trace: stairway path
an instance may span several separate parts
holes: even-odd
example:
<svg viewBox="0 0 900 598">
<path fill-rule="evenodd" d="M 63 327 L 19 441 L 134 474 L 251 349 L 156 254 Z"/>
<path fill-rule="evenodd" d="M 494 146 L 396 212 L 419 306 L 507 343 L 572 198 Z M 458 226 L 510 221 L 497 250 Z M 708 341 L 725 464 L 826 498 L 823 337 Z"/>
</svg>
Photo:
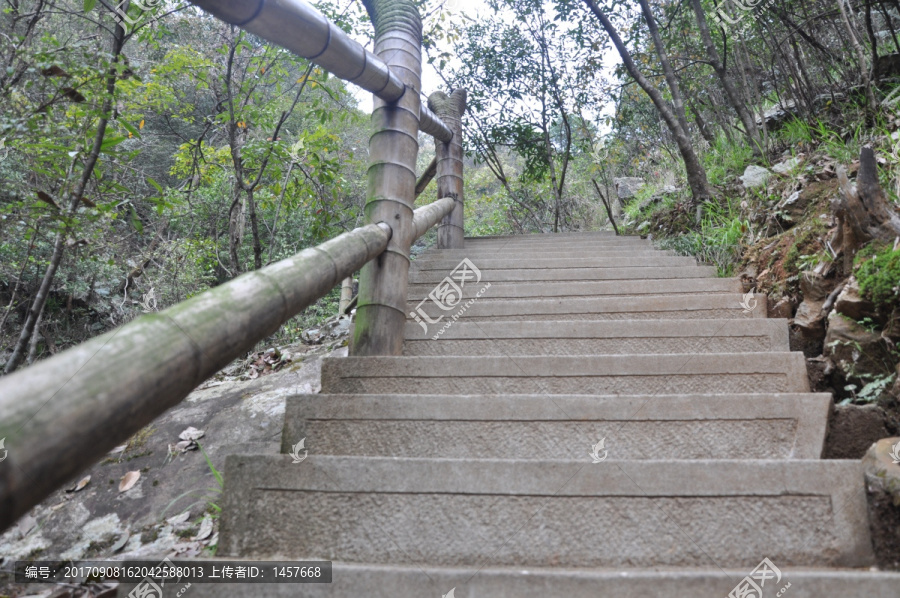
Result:
<svg viewBox="0 0 900 598">
<path fill-rule="evenodd" d="M 334 584 L 302 586 L 302 596 L 434 596 L 473 597 L 728 596 L 734 588 L 764 580 L 762 596 L 898 596 L 900 574 L 874 572 L 862 469 L 858 462 L 820 460 L 832 398 L 809 392 L 804 356 L 788 351 L 786 320 L 766 320 L 764 301 L 744 296 L 738 280 L 714 278 L 714 270 L 659 250 L 638 238 L 595 233 L 467 239 L 465 250 L 425 252 L 412 265 L 404 356 L 324 360 L 321 394 L 289 397 L 286 407 L 283 453 L 303 438 L 310 456 L 297 464 L 288 455 L 228 457 L 218 556 L 249 558 L 333 559 Z M 229 586 L 230 595 L 295 596 L 296 586 Z M 197 587 L 195 596 L 215 595 L 215 586 Z"/>
</svg>

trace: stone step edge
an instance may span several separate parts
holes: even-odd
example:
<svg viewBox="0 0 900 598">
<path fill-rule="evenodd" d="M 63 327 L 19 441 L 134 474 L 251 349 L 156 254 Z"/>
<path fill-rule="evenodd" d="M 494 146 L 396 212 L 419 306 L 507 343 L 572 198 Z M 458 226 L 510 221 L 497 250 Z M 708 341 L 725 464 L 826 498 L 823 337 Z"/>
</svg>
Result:
<svg viewBox="0 0 900 598">
<path fill-rule="evenodd" d="M 606 422 L 613 425 L 618 422 L 652 421 L 663 422 L 780 419 L 796 419 L 792 459 L 819 459 L 822 455 L 826 430 L 832 410 L 832 396 L 828 393 L 773 393 L 750 395 L 621 395 L 617 396 L 569 395 L 554 395 L 551 402 L 546 395 L 387 395 L 309 394 L 288 395 L 285 400 L 285 418 L 282 452 L 289 452 L 288 447 L 304 435 L 304 421 L 432 421 L 503 422 L 512 426 L 524 422 Z"/>
<path fill-rule="evenodd" d="M 550 596 L 565 596 L 569 598 L 597 598 L 601 596 L 619 596 L 623 598 L 725 598 L 753 569 L 715 568 L 639 568 L 617 569 L 492 567 L 472 568 L 432 566 L 424 563 L 415 565 L 386 565 L 332 561 L 332 584 L 304 584 L 302 595 L 311 598 L 345 598 L 375 595 L 402 598 L 441 597 L 453 590 L 455 598 L 546 598 Z M 900 573 L 859 569 L 779 567 L 781 578 L 771 596 L 790 583 L 783 598 L 818 598 L 836 596 L 864 596 L 868 598 L 897 598 Z M 229 596 L 236 598 L 295 598 L 298 594 L 297 584 L 191 583 L 190 594 L 199 598 L 220 598 L 225 587 Z M 117 589 L 119 598 L 126 598 L 138 584 L 120 584 Z M 208 557 L 195 560 L 233 563 L 235 559 L 226 557 Z M 263 561 L 255 559 L 239 559 L 250 564 Z M 189 564 L 192 559 L 177 559 L 179 563 Z"/>
<path fill-rule="evenodd" d="M 582 356 L 461 356 L 391 357 L 326 357 L 322 359 L 323 385 L 327 374 L 337 374 L 349 378 L 394 377 L 402 376 L 441 377 L 460 375 L 480 377 L 531 377 L 608 376 L 698 374 L 783 373 L 807 380 L 805 355 L 798 352 L 767 352 L 766 353 L 634 354 Z"/>
<path fill-rule="evenodd" d="M 772 346 L 783 346 L 785 351 L 789 350 L 789 321 L 784 319 L 699 319 L 631 320 L 600 320 L 594 321 L 550 320 L 503 322 L 468 322 L 463 317 L 442 333 L 440 340 L 569 339 L 654 338 L 698 338 L 769 337 Z M 431 341 L 433 335 L 423 331 L 421 326 L 413 320 L 408 320 L 405 329 L 405 342 L 418 342 Z"/>
</svg>

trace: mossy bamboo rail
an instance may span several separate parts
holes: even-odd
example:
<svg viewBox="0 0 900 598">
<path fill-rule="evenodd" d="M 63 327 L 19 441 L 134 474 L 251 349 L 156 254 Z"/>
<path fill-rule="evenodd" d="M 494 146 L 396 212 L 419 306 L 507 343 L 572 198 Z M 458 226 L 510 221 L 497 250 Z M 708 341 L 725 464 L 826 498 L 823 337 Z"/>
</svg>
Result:
<svg viewBox="0 0 900 598">
<path fill-rule="evenodd" d="M 339 285 L 343 279 L 383 253 L 392 235 L 390 226 L 380 223 L 361 227 L 257 271 L 250 272 L 163 311 L 145 315 L 121 327 L 0 380 L 0 438 L 6 438 L 7 458 L 0 465 L 0 529 L 5 529 L 36 504 L 187 396 L 194 388 L 275 331 L 289 319 Z M 416 210 L 413 222 L 418 236 L 439 222 L 456 204 L 449 197 Z"/>
</svg>

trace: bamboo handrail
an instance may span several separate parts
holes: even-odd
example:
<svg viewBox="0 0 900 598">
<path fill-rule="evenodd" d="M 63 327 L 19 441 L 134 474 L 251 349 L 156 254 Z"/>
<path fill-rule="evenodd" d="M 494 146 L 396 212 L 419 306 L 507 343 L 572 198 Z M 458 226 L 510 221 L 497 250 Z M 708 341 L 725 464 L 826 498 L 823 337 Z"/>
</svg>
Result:
<svg viewBox="0 0 900 598">
<path fill-rule="evenodd" d="M 236 25 L 315 63 L 336 76 L 357 85 L 389 103 L 397 100 L 404 94 L 405 86 L 384 61 L 352 39 L 305 0 L 192 0 L 193 3 L 225 22 Z M 451 130 L 423 104 L 420 110 L 420 130 L 442 141 L 449 142 L 453 136 Z"/>
<path fill-rule="evenodd" d="M 326 294 L 348 276 L 385 251 L 393 230 L 383 222 L 361 227 L 257 271 L 250 272 L 163 311 L 147 315 L 0 380 L 0 438 L 5 438 L 6 459 L 0 468 L 0 532 L 42 500 L 184 398 L 201 383 L 277 330 L 283 323 Z M 445 198 L 414 211 L 416 239 L 453 209 L 453 199 Z"/>
</svg>

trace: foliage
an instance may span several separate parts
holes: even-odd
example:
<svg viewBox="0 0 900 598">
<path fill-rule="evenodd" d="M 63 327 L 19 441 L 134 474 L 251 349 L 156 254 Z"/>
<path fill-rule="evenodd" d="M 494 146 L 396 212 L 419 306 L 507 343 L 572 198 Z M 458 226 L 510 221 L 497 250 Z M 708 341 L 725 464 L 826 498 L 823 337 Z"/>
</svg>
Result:
<svg viewBox="0 0 900 598">
<path fill-rule="evenodd" d="M 876 304 L 886 306 L 897 305 L 900 298 L 900 249 L 893 250 L 890 245 L 879 248 L 871 244 L 858 254 L 855 260 L 855 274 L 857 278 L 862 296 Z"/>
</svg>

